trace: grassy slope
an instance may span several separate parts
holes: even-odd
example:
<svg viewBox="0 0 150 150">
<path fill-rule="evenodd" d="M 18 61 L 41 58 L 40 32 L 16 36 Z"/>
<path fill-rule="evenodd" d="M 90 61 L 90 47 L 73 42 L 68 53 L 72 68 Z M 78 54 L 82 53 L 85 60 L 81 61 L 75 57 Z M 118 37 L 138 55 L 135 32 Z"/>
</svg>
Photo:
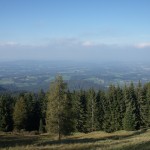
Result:
<svg viewBox="0 0 150 150">
<path fill-rule="evenodd" d="M 53 138 L 47 135 L 34 136 L 28 135 L 19 135 L 1 134 L 0 137 L 0 149 L 4 150 L 21 150 L 25 149 L 34 150 L 52 150 L 50 149 L 59 150 L 82 150 L 86 149 L 95 150 L 150 150 L 150 130 L 146 131 L 141 131 L 131 132 L 121 131 L 108 134 L 109 133 L 101 132 L 95 132 L 87 134 L 85 134 L 77 133 L 72 136 L 66 137 L 63 138 L 61 142 L 58 142 L 53 136 Z"/>
</svg>

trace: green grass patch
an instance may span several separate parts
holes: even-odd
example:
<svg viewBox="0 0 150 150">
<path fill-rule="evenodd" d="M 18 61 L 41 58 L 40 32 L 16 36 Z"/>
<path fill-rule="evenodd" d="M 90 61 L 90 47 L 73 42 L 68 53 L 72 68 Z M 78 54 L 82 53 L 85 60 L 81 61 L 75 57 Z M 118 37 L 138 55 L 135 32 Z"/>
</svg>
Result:
<svg viewBox="0 0 150 150">
<path fill-rule="evenodd" d="M 150 130 L 145 131 L 147 130 L 141 131 L 143 130 L 139 131 L 130 132 L 124 131 L 120 131 L 112 133 L 98 132 L 94 132 L 86 134 L 82 133 L 75 133 L 75 134 L 71 136 L 63 137 L 61 141 L 58 141 L 56 135 L 51 136 L 47 134 L 43 135 L 38 135 L 18 134 L 19 135 L 12 134 L 8 134 L 0 133 L 0 149 L 3 150 L 21 150 L 52 150 L 50 149 L 57 150 L 108 150 L 149 150 L 150 148 Z"/>
</svg>

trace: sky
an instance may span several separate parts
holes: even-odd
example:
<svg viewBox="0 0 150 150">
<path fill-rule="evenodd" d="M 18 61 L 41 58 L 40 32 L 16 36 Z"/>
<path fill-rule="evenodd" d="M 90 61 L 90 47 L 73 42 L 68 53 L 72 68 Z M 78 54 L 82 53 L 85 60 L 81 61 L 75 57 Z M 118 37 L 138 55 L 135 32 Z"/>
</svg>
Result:
<svg viewBox="0 0 150 150">
<path fill-rule="evenodd" d="M 9 60 L 65 60 L 88 61 L 133 61 L 131 60 L 138 61 L 149 60 L 150 50 L 150 8 L 150 0 L 0 0 L 0 60 L 4 61 Z"/>
</svg>

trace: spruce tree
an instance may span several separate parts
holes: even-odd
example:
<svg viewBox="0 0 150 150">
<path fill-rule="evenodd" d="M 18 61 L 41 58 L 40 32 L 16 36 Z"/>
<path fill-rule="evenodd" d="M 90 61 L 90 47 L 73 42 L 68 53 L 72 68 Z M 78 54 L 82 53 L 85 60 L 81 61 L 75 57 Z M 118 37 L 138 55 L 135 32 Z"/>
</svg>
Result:
<svg viewBox="0 0 150 150">
<path fill-rule="evenodd" d="M 97 107 L 96 98 L 96 94 L 94 90 L 95 89 L 89 89 L 87 92 L 87 101 L 86 105 L 87 109 L 86 123 L 87 131 L 90 132 L 97 130 L 98 121 L 97 120 L 97 116 L 98 118 L 97 113 Z"/>
<path fill-rule="evenodd" d="M 96 117 L 97 119 L 97 130 L 102 130 L 103 129 L 104 115 L 104 103 L 106 99 L 105 96 L 105 92 L 101 90 L 99 90 L 96 97 L 97 109 Z"/>
<path fill-rule="evenodd" d="M 0 131 L 4 131 L 8 132 L 6 131 L 11 131 L 13 127 L 13 121 L 12 117 L 13 109 L 13 101 L 12 97 L 8 94 L 4 94 L 0 96 Z"/>
<path fill-rule="evenodd" d="M 43 90 L 40 90 L 38 93 L 37 97 L 38 96 L 37 100 L 38 98 L 38 102 L 40 107 L 39 106 L 40 112 L 40 121 L 42 118 L 43 126 L 47 125 L 46 124 L 46 120 L 45 122 L 46 115 L 47 103 L 47 99 L 46 95 Z"/>
<path fill-rule="evenodd" d="M 124 119 L 124 129 L 127 130 L 136 130 L 140 128 L 139 119 L 138 120 L 139 116 L 138 105 L 135 93 L 135 91 L 133 83 L 132 82 L 128 88 L 126 87 L 124 92 L 125 92 L 124 98 L 125 96 L 126 111 Z M 125 125 L 129 123 L 128 122 L 132 122 L 131 123 L 129 126 L 129 127 Z"/>
<path fill-rule="evenodd" d="M 26 130 L 31 131 L 35 130 L 39 130 L 40 118 L 40 113 L 41 115 L 40 108 L 40 103 L 34 94 L 35 93 L 26 93 L 24 96 L 25 101 L 27 108 L 27 117 Z"/>
<path fill-rule="evenodd" d="M 123 128 L 123 121 L 125 113 L 125 108 L 126 110 L 125 103 L 123 95 L 123 90 L 118 86 L 117 85 L 116 91 L 117 95 L 117 99 L 115 100 L 117 100 L 118 108 L 118 118 L 117 116 L 118 123 L 119 127 L 118 125 L 118 130 L 124 129 Z"/>
<path fill-rule="evenodd" d="M 146 97 L 147 109 L 146 107 L 147 112 L 147 116 L 145 116 L 145 120 L 147 120 L 147 127 L 150 127 L 150 83 L 147 83 L 144 87 L 146 90 Z"/>
<path fill-rule="evenodd" d="M 73 105 L 74 120 L 75 122 L 75 131 L 79 132 L 83 132 L 87 131 L 85 129 L 86 117 L 84 103 L 85 105 L 85 97 L 83 92 L 81 91 L 74 91 L 73 95 L 72 93 Z"/>
<path fill-rule="evenodd" d="M 131 105 L 129 105 L 127 109 L 125 115 L 124 120 L 123 124 L 124 122 L 123 126 L 124 124 L 124 130 L 130 131 L 134 131 L 136 128 L 135 124 L 136 125 L 135 123 L 136 121 L 135 113 L 132 111 L 134 111 Z"/>
<path fill-rule="evenodd" d="M 80 98 L 82 113 L 82 132 L 87 133 L 88 132 L 87 123 L 86 125 L 87 121 L 87 100 L 86 93 L 87 95 L 86 91 L 81 90 L 80 93 Z"/>
<path fill-rule="evenodd" d="M 108 93 L 109 92 L 106 92 L 105 101 L 103 102 L 103 106 L 104 110 L 103 108 L 104 112 L 104 115 L 103 128 L 104 131 L 110 133 L 108 132 L 112 132 L 115 130 L 113 129 L 112 128 L 112 124 L 111 123 L 112 119 L 111 112 L 111 104 L 109 100 Z"/>
<path fill-rule="evenodd" d="M 105 113 L 105 131 L 110 132 L 111 132 L 115 131 L 119 129 L 119 115 L 118 117 L 119 113 L 118 115 L 119 110 L 119 106 L 117 102 L 117 95 L 115 86 L 111 85 L 110 86 L 107 93 L 107 101 Z"/>
<path fill-rule="evenodd" d="M 148 106 L 146 98 L 146 89 L 142 88 L 142 86 L 140 82 L 140 80 L 136 89 L 136 93 L 137 97 L 138 107 L 137 109 L 139 113 L 138 114 L 138 118 L 140 126 L 145 127 L 147 126 L 147 119 L 148 113 L 148 109 L 147 105 Z"/>
<path fill-rule="evenodd" d="M 24 98 L 25 97 L 19 97 L 21 98 L 17 100 L 14 108 L 13 118 L 14 124 L 14 128 L 18 130 L 25 129 L 26 129 L 27 119 L 27 109 L 26 104 Z"/>
</svg>

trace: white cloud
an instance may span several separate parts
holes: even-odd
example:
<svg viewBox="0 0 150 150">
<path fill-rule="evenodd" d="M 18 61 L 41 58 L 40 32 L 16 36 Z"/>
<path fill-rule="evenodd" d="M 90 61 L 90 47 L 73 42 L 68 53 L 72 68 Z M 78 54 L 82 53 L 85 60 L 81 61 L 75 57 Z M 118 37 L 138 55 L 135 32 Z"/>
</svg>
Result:
<svg viewBox="0 0 150 150">
<path fill-rule="evenodd" d="M 82 41 L 82 46 L 88 47 L 95 46 L 95 44 L 93 42 L 89 41 L 84 41 L 83 43 Z"/>
<path fill-rule="evenodd" d="M 13 46 L 18 45 L 18 43 L 13 41 L 8 41 L 6 42 L 0 41 L 0 46 Z"/>
<path fill-rule="evenodd" d="M 150 48 L 150 42 L 148 43 L 140 43 L 135 45 L 136 48 Z"/>
<path fill-rule="evenodd" d="M 61 38 L 57 39 L 48 39 L 45 43 L 42 41 L 38 43 L 30 43 L 28 44 L 18 43 L 11 41 L 6 42 L 2 41 L 0 41 L 0 60 L 8 60 L 25 59 L 50 60 L 62 60 L 89 61 L 112 61 L 110 60 L 117 61 L 115 60 L 123 61 L 144 60 L 149 60 L 150 51 L 146 51 L 148 50 L 144 47 L 150 47 L 150 43 L 143 43 L 135 45 L 123 45 L 103 43 L 99 41 L 85 40 L 78 39 L 74 38 Z"/>
</svg>

